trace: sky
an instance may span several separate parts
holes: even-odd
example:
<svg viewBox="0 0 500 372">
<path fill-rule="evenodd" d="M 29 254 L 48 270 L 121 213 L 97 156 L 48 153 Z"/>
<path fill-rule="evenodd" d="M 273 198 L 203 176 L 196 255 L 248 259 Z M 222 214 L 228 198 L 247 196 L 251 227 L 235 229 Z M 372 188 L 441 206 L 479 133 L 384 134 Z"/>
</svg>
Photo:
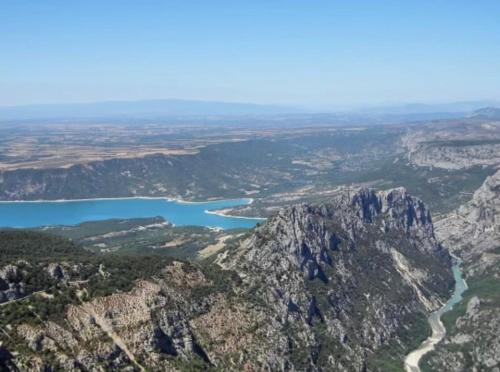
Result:
<svg viewBox="0 0 500 372">
<path fill-rule="evenodd" d="M 342 1 L 207 0 L 203 1 L 135 0 L 0 0 L 0 105 L 155 99 L 171 98 L 273 104 L 289 104 L 307 107 L 320 107 L 418 102 L 432 103 L 500 98 L 500 0 Z"/>
</svg>

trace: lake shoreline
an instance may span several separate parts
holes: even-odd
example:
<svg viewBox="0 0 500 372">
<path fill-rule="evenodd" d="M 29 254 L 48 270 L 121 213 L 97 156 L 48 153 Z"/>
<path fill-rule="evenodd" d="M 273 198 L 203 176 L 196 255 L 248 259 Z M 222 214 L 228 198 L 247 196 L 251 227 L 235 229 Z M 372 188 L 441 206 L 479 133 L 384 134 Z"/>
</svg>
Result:
<svg viewBox="0 0 500 372">
<path fill-rule="evenodd" d="M 223 217 L 236 218 L 254 220 L 259 220 L 263 221 L 267 220 L 267 218 L 259 217 L 254 217 L 240 216 L 236 215 L 226 214 L 222 212 L 218 212 L 217 210 L 205 210 L 205 213 L 219 216 Z"/>
<path fill-rule="evenodd" d="M 142 218 L 158 216 L 163 218 L 174 226 L 202 226 L 210 228 L 228 229 L 233 228 L 251 228 L 265 219 L 227 215 L 220 210 L 252 204 L 253 198 L 223 199 L 196 202 L 192 202 L 163 197 L 145 197 L 137 196 L 133 197 L 101 198 L 61 200 L 34 200 L 0 201 L 0 226 L 18 228 L 32 228 L 55 225 L 73 225 L 93 221 L 101 221 L 111 219 L 125 219 Z"/>
<path fill-rule="evenodd" d="M 188 201 L 181 199 L 166 197 L 137 196 L 136 196 L 132 196 L 128 197 L 120 197 L 98 198 L 91 198 L 69 199 L 47 199 L 25 200 L 0 200 L 0 203 L 60 203 L 75 202 L 96 201 L 129 200 L 133 199 L 142 200 L 164 200 L 170 202 L 176 202 L 180 204 L 206 204 L 216 202 L 226 202 L 237 201 L 242 200 L 247 201 L 245 205 L 253 204 L 254 200 L 253 198 L 244 197 L 240 198 L 222 199 L 213 199 L 205 201 Z"/>
</svg>

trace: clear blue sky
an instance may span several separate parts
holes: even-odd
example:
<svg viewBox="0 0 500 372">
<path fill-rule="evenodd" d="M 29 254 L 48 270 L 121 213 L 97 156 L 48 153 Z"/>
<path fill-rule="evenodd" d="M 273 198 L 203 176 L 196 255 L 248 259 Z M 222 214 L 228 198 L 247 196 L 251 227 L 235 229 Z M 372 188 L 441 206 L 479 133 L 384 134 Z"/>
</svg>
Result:
<svg viewBox="0 0 500 372">
<path fill-rule="evenodd" d="M 313 106 L 392 103 L 401 102 L 434 102 L 483 99 L 500 99 L 500 0 L 394 1 L 311 1 L 207 0 L 203 1 L 101 0 L 0 0 L 0 105 L 57 102 L 72 102 L 161 98 L 176 98 L 271 103 L 287 103 Z"/>
</svg>

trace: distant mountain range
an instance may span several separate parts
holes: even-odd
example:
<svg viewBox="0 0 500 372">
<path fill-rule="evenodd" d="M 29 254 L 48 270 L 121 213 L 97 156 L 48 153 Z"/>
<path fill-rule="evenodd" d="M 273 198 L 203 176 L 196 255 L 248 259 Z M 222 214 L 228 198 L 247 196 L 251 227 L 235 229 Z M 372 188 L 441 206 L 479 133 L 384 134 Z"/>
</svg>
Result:
<svg viewBox="0 0 500 372">
<path fill-rule="evenodd" d="M 486 107 L 494 107 L 496 106 L 500 107 L 500 102 L 482 100 L 484 101 L 469 101 L 433 104 L 417 103 L 370 107 L 358 110 L 358 112 L 362 113 L 376 115 L 374 114 L 393 115 L 409 115 L 435 113 L 470 113 Z"/>
<path fill-rule="evenodd" d="M 45 119 L 86 119 L 109 118 L 154 118 L 196 116 L 221 116 L 270 115 L 303 112 L 299 109 L 292 107 L 243 103 L 166 99 L 164 100 L 122 101 L 112 101 L 88 103 L 60 104 L 48 104 L 13 106 L 0 106 L 0 120 L 22 120 Z"/>
<path fill-rule="evenodd" d="M 225 117 L 265 117 L 284 118 L 305 121 L 313 119 L 316 124 L 316 120 L 325 121 L 346 122 L 363 120 L 369 123 L 414 121 L 444 119 L 448 119 L 474 115 L 475 111 L 487 107 L 491 110 L 498 110 L 494 106 L 500 107 L 500 103 L 492 101 L 476 101 L 441 104 L 408 104 L 370 107 L 346 110 L 342 110 L 333 108 L 329 109 L 315 110 L 293 106 L 209 101 L 186 100 L 176 99 L 160 99 L 156 100 L 128 101 L 111 101 L 87 103 L 45 104 L 14 106 L 0 106 L 0 122 L 17 121 L 56 120 L 54 121 L 81 120 L 85 121 L 98 119 L 103 120 L 145 120 L 205 118 L 219 120 Z"/>
<path fill-rule="evenodd" d="M 486 107 L 481 109 L 477 110 L 472 113 L 471 117 L 483 119 L 498 120 L 500 120 L 500 108 L 498 107 Z"/>
</svg>

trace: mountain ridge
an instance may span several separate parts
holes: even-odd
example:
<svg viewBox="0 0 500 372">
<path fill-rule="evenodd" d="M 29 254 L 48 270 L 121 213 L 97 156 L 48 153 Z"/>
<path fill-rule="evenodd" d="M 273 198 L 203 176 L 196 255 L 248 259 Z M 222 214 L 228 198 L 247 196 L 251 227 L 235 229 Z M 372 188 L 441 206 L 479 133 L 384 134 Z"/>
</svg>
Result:
<svg viewBox="0 0 500 372">
<path fill-rule="evenodd" d="M 0 120 L 60 119 L 98 119 L 115 117 L 120 118 L 153 118 L 185 116 L 219 116 L 277 114 L 305 112 L 295 107 L 287 106 L 232 102 L 173 99 L 155 99 L 153 100 L 121 101 L 105 101 L 82 103 L 50 104 L 41 104 L 10 106 L 0 106 Z"/>
<path fill-rule="evenodd" d="M 48 320 L 17 318 L 9 312 L 9 324 L 0 323 L 15 343 L 6 342 L 1 345 L 4 365 L 17 364 L 33 370 L 56 367 L 78 371 L 80 364 L 90 368 L 100 365 L 118 369 L 127 367 L 133 369 L 176 370 L 195 365 L 203 369 L 213 366 L 226 370 L 293 370 L 384 371 L 388 365 L 401 367 L 404 354 L 427 336 L 426 316 L 444 302 L 452 286 L 449 254 L 435 239 L 430 213 L 424 203 L 408 194 L 404 187 L 381 192 L 363 188 L 355 190 L 347 190 L 327 203 L 315 205 L 302 204 L 283 209 L 253 231 L 235 241 L 200 266 L 176 261 L 164 264 L 151 258 L 149 275 L 134 281 L 132 289 L 101 295 L 79 283 L 77 290 L 81 299 L 51 313 Z M 21 267 L 28 273 L 38 264 L 50 275 L 46 281 L 62 289 L 82 276 L 81 269 L 66 256 L 65 263 L 55 262 L 53 257 L 44 263 L 29 262 Z M 114 260 L 107 260 L 106 266 L 96 267 L 91 260 L 85 272 L 93 283 L 118 280 Z M 22 289 L 23 274 L 16 274 L 16 286 Z M 15 260 L 9 263 L 11 272 L 23 273 L 10 266 L 21 265 Z M 5 275 L 3 287 L 10 287 L 10 276 Z M 22 304 L 14 304 L 0 307 L 0 312 Z M 42 314 L 39 301 L 32 310 Z M 56 300 L 61 301 L 58 293 L 51 290 Z M 17 347 L 25 347 L 23 353 L 18 354 Z"/>
<path fill-rule="evenodd" d="M 485 107 L 477 110 L 472 113 L 471 117 L 475 118 L 484 119 L 496 120 L 500 120 L 500 107 L 490 106 L 489 107 Z"/>
</svg>

